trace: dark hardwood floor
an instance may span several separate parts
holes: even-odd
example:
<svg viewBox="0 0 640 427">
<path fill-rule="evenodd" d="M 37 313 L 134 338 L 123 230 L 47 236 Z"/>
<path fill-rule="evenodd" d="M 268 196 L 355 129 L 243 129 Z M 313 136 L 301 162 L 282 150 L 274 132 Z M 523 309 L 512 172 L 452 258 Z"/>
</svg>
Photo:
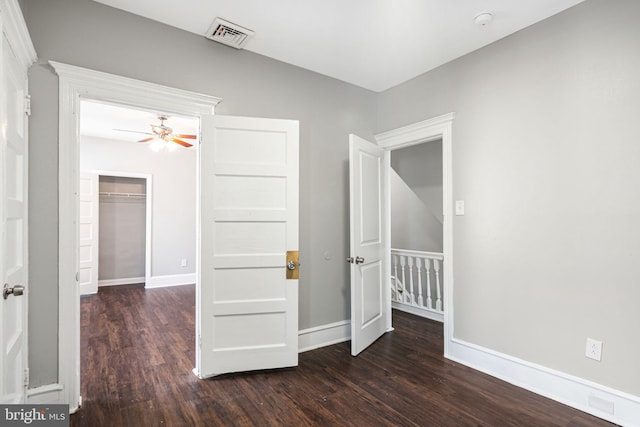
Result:
<svg viewBox="0 0 640 427">
<path fill-rule="evenodd" d="M 191 371 L 194 365 L 194 320 L 195 286 L 187 286 L 147 290 L 140 286 L 100 288 L 99 294 L 83 298 L 81 302 L 81 365 L 83 406 L 71 418 L 71 426 L 289 426 L 318 425 L 342 426 L 611 426 L 607 422 L 526 391 L 443 358 L 443 333 L 441 324 L 400 312 L 394 312 L 394 331 L 386 334 L 358 357 L 350 356 L 349 341 L 300 354 L 298 368 L 230 375 L 199 381 Z"/>
</svg>

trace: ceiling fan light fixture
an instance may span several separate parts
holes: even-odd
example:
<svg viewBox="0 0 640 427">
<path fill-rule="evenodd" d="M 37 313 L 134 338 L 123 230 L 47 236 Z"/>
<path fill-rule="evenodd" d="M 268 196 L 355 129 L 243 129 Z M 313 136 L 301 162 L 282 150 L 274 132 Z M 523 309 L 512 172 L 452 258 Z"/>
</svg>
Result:
<svg viewBox="0 0 640 427">
<path fill-rule="evenodd" d="M 149 145 L 149 147 L 152 151 L 157 152 L 161 151 L 165 146 L 166 142 L 160 139 L 154 139 Z"/>
<path fill-rule="evenodd" d="M 168 152 L 172 152 L 176 150 L 177 150 L 178 146 L 177 144 L 170 141 L 166 141 L 165 146 Z"/>
</svg>

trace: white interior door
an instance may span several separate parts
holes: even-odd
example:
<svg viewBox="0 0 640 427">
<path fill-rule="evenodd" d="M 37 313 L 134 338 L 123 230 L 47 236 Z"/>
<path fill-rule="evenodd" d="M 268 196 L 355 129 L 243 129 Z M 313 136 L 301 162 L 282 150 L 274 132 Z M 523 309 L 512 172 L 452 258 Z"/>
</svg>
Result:
<svg viewBox="0 0 640 427">
<path fill-rule="evenodd" d="M 201 200 L 200 261 L 197 302 L 199 309 L 196 372 L 201 378 L 232 372 L 296 366 L 298 359 L 298 277 L 287 279 L 287 251 L 298 251 L 298 121 L 221 116 L 203 117 L 200 153 Z M 297 269 L 297 262 L 293 260 L 292 268 Z"/>
<path fill-rule="evenodd" d="M 26 292 L 27 288 L 27 173 L 28 169 L 27 154 L 27 117 L 25 113 L 26 79 L 26 71 L 22 71 L 4 36 L 2 43 L 2 90 L 0 96 L 0 118 L 4 131 L 0 132 L 2 177 L 0 200 L 2 215 L 2 243 L 0 261 L 0 269 L 4 286 L 3 298 L 0 302 L 0 338 L 2 345 L 0 360 L 2 375 L 0 379 L 0 403 L 23 403 L 26 378 L 26 336 L 27 302 Z"/>
<path fill-rule="evenodd" d="M 351 353 L 355 356 L 365 349 L 387 330 L 389 298 L 389 274 L 385 260 L 385 228 L 384 185 L 386 173 L 383 150 L 374 144 L 351 133 L 349 142 L 350 186 L 350 243 L 351 281 Z"/>
<path fill-rule="evenodd" d="M 79 186 L 79 286 L 81 295 L 94 294 L 98 292 L 98 282 L 99 218 L 99 175 L 95 173 L 85 172 L 81 172 Z"/>
</svg>

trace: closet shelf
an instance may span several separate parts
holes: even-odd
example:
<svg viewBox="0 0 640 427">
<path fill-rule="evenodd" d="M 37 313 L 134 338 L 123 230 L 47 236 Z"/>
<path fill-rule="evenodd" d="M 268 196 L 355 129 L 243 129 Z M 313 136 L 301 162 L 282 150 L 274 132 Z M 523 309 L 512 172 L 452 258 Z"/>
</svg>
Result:
<svg viewBox="0 0 640 427">
<path fill-rule="evenodd" d="M 146 198 L 146 194 L 142 193 L 132 193 L 112 192 L 99 192 L 100 197 L 101 196 L 114 197 L 123 197 L 142 198 Z"/>
</svg>

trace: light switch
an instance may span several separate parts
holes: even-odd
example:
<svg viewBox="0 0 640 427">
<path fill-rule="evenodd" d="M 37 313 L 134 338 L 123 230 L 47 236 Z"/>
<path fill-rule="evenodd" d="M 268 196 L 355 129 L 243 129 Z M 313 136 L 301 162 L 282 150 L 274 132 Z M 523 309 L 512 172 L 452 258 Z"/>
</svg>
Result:
<svg viewBox="0 0 640 427">
<path fill-rule="evenodd" d="M 457 200 L 455 203 L 455 215 L 460 216 L 464 215 L 465 214 L 465 210 L 464 201 L 462 200 Z"/>
</svg>

